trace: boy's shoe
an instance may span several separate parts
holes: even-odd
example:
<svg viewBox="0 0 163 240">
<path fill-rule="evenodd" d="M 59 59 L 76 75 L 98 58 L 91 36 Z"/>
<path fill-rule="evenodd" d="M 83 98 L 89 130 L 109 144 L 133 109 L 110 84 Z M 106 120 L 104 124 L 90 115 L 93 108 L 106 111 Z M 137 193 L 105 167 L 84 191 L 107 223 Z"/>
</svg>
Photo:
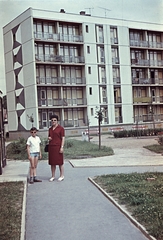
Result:
<svg viewBox="0 0 163 240">
<path fill-rule="evenodd" d="M 34 178 L 34 182 L 41 182 L 43 181 L 36 178 Z"/>
<path fill-rule="evenodd" d="M 30 177 L 29 183 L 32 184 L 34 183 L 33 177 Z"/>
</svg>

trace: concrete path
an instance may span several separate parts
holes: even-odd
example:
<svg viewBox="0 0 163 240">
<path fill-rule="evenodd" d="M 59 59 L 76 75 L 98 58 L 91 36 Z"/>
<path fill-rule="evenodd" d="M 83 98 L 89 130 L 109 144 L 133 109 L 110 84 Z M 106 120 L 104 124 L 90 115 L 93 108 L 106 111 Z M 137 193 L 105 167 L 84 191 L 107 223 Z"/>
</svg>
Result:
<svg viewBox="0 0 163 240">
<path fill-rule="evenodd" d="M 65 180 L 62 182 L 48 182 L 48 177 L 50 177 L 50 169 L 46 162 L 40 162 L 38 170 L 39 174 L 42 178 L 43 182 L 28 186 L 27 195 L 26 231 L 26 240 L 51 240 L 55 239 L 62 240 L 97 240 L 101 239 L 106 240 L 143 240 L 147 239 L 129 220 L 129 219 L 120 212 L 96 187 L 92 183 L 88 181 L 88 177 L 92 177 L 97 175 L 122 172 L 126 173 L 133 172 L 141 172 L 153 170 L 153 167 L 125 167 L 85 168 L 73 168 L 67 161 L 65 164 Z M 163 170 L 162 166 L 161 168 L 155 168 L 155 170 Z M 59 173 L 57 172 L 57 178 Z"/>
<path fill-rule="evenodd" d="M 64 240 L 95 240 L 99 239 L 108 240 L 143 240 L 147 239 L 140 230 L 133 225 L 126 216 L 121 213 L 94 185 L 88 181 L 88 177 L 92 177 L 104 174 L 137 172 L 154 171 L 163 171 L 162 162 L 162 156 L 154 154 L 145 149 L 142 148 L 142 146 L 157 143 L 153 138 L 149 143 L 149 139 L 132 139 L 133 143 L 131 145 L 131 139 L 127 142 L 123 139 L 109 139 L 109 140 L 102 138 L 106 145 L 112 145 L 115 152 L 114 156 L 100 158 L 94 159 L 70 160 L 70 162 L 65 162 L 65 180 L 62 182 L 57 182 L 57 180 L 51 183 L 48 180 L 50 176 L 50 168 L 46 161 L 39 162 L 38 172 L 43 181 L 42 183 L 37 183 L 28 186 L 27 197 L 26 231 L 26 240 L 35 240 L 36 238 L 40 240 L 49 240 L 53 239 Z M 56 177 L 60 177 L 58 169 Z M 93 140 L 97 143 L 97 138 Z"/>
</svg>

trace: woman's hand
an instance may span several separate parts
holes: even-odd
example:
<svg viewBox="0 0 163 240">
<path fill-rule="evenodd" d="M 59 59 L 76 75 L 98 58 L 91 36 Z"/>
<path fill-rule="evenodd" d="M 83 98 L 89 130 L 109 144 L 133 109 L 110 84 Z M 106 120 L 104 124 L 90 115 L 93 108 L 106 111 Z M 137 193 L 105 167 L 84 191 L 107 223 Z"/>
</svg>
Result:
<svg viewBox="0 0 163 240">
<path fill-rule="evenodd" d="M 51 141 L 53 139 L 50 137 L 48 137 L 48 140 Z"/>
</svg>

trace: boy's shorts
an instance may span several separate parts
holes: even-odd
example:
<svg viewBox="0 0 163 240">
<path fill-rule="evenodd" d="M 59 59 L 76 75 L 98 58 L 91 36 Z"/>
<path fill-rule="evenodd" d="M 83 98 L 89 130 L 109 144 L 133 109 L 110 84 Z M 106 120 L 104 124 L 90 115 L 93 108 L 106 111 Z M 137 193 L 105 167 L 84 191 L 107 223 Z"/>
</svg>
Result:
<svg viewBox="0 0 163 240">
<path fill-rule="evenodd" d="M 33 152 L 35 153 L 30 153 L 30 156 L 33 157 L 39 157 L 39 152 Z"/>
</svg>

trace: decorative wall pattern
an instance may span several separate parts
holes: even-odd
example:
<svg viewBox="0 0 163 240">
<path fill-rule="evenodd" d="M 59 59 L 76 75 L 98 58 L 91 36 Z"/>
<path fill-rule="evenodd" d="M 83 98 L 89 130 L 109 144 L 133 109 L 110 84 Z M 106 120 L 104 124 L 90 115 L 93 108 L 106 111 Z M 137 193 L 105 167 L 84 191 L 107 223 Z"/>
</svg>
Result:
<svg viewBox="0 0 163 240">
<path fill-rule="evenodd" d="M 21 29 L 20 24 L 12 29 L 13 39 L 13 66 L 15 78 L 15 92 L 16 106 L 15 106 L 17 117 L 17 121 L 18 125 L 17 126 L 17 130 L 25 130 L 24 126 L 22 124 L 21 117 L 23 114 L 25 110 L 25 100 L 24 91 L 24 87 L 19 81 L 19 74 L 21 73 L 23 65 L 22 51 L 21 34 Z"/>
</svg>

